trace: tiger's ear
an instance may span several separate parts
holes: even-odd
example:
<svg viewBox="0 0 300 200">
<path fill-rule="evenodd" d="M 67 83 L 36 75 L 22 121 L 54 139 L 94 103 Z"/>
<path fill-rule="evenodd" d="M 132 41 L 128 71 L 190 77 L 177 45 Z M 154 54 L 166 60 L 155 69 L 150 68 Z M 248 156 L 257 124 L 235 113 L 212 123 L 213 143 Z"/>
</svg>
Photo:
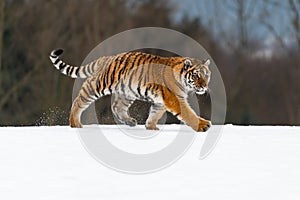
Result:
<svg viewBox="0 0 300 200">
<path fill-rule="evenodd" d="M 204 63 L 204 65 L 209 66 L 211 62 L 210 59 L 207 59 Z"/>
<path fill-rule="evenodd" d="M 186 70 L 192 66 L 192 63 L 190 59 L 185 59 L 184 62 L 184 69 Z"/>
</svg>

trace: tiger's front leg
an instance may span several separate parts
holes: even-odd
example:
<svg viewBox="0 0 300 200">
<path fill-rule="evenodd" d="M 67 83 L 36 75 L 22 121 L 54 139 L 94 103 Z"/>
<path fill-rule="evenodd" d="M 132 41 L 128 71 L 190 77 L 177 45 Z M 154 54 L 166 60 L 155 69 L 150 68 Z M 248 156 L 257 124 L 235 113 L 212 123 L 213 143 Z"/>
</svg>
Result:
<svg viewBox="0 0 300 200">
<path fill-rule="evenodd" d="M 211 122 L 196 115 L 196 114 L 191 108 L 188 103 L 186 99 L 176 97 L 170 90 L 166 89 L 163 90 L 164 94 L 164 99 L 163 99 L 168 111 L 172 112 L 177 118 L 183 121 L 188 125 L 192 127 L 195 131 L 200 132 L 204 132 L 208 130 L 211 125 Z"/>
<path fill-rule="evenodd" d="M 192 127 L 195 131 L 199 132 L 203 132 L 207 131 L 210 127 L 211 126 L 211 122 L 196 115 L 196 114 L 190 107 L 187 101 L 185 100 L 179 100 L 179 104 L 181 112 L 180 113 L 177 117 L 183 121 L 188 125 Z"/>
</svg>

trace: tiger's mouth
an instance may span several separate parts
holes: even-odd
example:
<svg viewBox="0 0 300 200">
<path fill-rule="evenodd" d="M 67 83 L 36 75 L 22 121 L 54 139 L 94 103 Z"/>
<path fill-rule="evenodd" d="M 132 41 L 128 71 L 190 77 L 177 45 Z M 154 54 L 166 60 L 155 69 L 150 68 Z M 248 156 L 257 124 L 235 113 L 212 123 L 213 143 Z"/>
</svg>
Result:
<svg viewBox="0 0 300 200">
<path fill-rule="evenodd" d="M 195 88 L 196 92 L 196 94 L 202 95 L 206 93 L 208 89 L 206 88 L 200 87 L 202 88 Z"/>
</svg>

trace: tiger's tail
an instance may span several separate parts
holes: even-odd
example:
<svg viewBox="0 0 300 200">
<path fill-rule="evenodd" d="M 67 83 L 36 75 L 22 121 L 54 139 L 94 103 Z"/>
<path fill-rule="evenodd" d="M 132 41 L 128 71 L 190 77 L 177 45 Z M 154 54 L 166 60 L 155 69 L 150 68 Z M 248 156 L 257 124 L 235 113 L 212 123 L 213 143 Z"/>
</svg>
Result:
<svg viewBox="0 0 300 200">
<path fill-rule="evenodd" d="M 92 76 L 93 72 L 94 74 L 95 66 L 97 61 L 94 61 L 86 65 L 82 66 L 74 66 L 67 64 L 58 57 L 63 53 L 63 50 L 62 49 L 58 49 L 52 51 L 49 57 L 55 68 L 59 70 L 62 74 L 69 76 L 73 78 L 86 78 Z"/>
</svg>

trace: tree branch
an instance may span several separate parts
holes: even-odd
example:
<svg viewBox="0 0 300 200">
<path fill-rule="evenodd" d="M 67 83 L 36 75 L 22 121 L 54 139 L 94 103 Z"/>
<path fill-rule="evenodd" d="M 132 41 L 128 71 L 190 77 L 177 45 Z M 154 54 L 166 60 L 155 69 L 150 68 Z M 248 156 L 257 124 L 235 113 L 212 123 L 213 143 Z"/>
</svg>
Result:
<svg viewBox="0 0 300 200">
<path fill-rule="evenodd" d="M 29 78 L 33 73 L 36 70 L 34 69 L 32 70 L 22 77 L 22 79 L 11 87 L 6 93 L 5 91 L 5 95 L 1 98 L 0 103 L 0 109 L 1 111 L 4 106 L 8 101 L 11 95 L 12 95 L 20 88 L 25 86 L 23 85 L 26 85 L 30 79 Z"/>
</svg>

